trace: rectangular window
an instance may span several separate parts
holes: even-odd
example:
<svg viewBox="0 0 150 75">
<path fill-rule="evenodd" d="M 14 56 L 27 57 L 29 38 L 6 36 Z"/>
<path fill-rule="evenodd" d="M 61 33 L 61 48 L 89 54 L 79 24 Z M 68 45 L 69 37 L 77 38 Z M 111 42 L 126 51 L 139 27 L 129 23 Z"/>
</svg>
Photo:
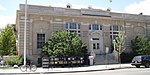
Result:
<svg viewBox="0 0 150 75">
<path fill-rule="evenodd" d="M 68 29 L 68 24 L 64 25 L 66 26 L 66 29 Z"/>
<path fill-rule="evenodd" d="M 113 34 L 118 34 L 118 32 L 113 32 Z"/>
<path fill-rule="evenodd" d="M 72 34 L 76 33 L 80 36 L 81 36 L 80 31 L 80 24 L 74 23 L 70 22 L 72 23 L 67 23 L 66 26 L 66 30 Z M 68 27 L 68 28 L 67 29 L 67 27 Z"/>
<path fill-rule="evenodd" d="M 97 44 L 93 43 L 93 49 L 96 49 L 96 45 Z"/>
<path fill-rule="evenodd" d="M 99 40 L 99 38 L 91 38 L 94 40 Z"/>
<path fill-rule="evenodd" d="M 76 23 L 70 23 L 70 27 L 68 28 L 73 29 L 77 29 Z"/>
<path fill-rule="evenodd" d="M 112 30 L 112 26 L 110 26 L 110 30 Z"/>
<path fill-rule="evenodd" d="M 78 24 L 78 29 L 80 29 L 80 24 Z"/>
<path fill-rule="evenodd" d="M 37 48 L 42 48 L 45 43 L 45 34 L 37 34 Z"/>
<path fill-rule="evenodd" d="M 113 31 L 117 31 L 121 30 L 121 26 L 115 25 L 113 26 L 112 26 L 110 30 L 114 29 L 113 30 Z"/>
<path fill-rule="evenodd" d="M 92 25 L 92 30 L 99 30 L 99 25 L 95 24 Z"/>
<path fill-rule="evenodd" d="M 112 42 L 113 40 L 114 39 L 115 39 L 119 31 L 121 30 L 122 26 L 116 25 L 112 25 L 114 26 L 110 26 L 110 37 Z"/>
<path fill-rule="evenodd" d="M 114 25 L 113 27 L 113 31 L 118 31 L 119 29 L 118 28 L 119 26 Z"/>
<path fill-rule="evenodd" d="M 89 30 L 102 30 L 102 26 L 97 24 L 93 24 L 89 25 Z"/>
<path fill-rule="evenodd" d="M 100 24 L 100 30 L 102 30 L 102 26 Z"/>
<path fill-rule="evenodd" d="M 91 25 L 89 25 L 89 30 L 91 30 Z"/>
<path fill-rule="evenodd" d="M 97 45 L 97 49 L 100 49 L 99 44 L 98 42 Z"/>
</svg>

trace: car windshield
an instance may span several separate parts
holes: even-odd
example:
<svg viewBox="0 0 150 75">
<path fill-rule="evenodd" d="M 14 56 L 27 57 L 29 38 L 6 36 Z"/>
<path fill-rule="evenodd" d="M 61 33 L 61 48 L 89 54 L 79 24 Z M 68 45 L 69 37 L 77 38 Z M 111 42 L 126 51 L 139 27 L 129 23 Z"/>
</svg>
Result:
<svg viewBox="0 0 150 75">
<path fill-rule="evenodd" d="M 138 60 L 140 61 L 141 60 L 141 56 L 135 56 L 133 59 L 133 61 Z"/>
</svg>

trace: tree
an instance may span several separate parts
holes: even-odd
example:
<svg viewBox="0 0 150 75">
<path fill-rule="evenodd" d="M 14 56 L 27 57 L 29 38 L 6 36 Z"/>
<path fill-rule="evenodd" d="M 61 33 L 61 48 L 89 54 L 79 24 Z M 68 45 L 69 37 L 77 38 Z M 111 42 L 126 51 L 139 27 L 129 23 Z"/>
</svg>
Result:
<svg viewBox="0 0 150 75">
<path fill-rule="evenodd" d="M 76 33 L 72 34 L 70 32 L 64 31 L 60 31 L 62 32 L 53 32 L 52 35 L 51 39 L 49 39 L 49 41 L 45 43 L 45 44 L 42 51 L 42 57 L 43 55 L 54 56 L 81 56 L 85 54 L 86 54 L 87 50 L 85 45 L 83 44 L 81 40 Z"/>
<path fill-rule="evenodd" d="M 8 55 L 12 55 L 16 54 L 16 39 L 14 31 L 14 29 L 13 25 L 8 25 L 3 29 L 2 30 L 2 31 L 0 35 L 0 54 L 1 56 Z"/>
<path fill-rule="evenodd" d="M 136 36 L 135 39 L 131 40 L 132 47 L 133 51 L 135 54 L 136 55 L 149 55 L 150 53 L 150 43 L 149 39 L 144 36 L 140 35 L 141 36 Z"/>
<path fill-rule="evenodd" d="M 121 58 L 120 57 L 121 53 L 125 50 L 125 39 L 126 37 L 124 29 L 123 31 L 119 31 L 118 35 L 117 36 L 113 41 L 114 47 L 115 45 L 115 50 L 119 53 L 118 56 L 118 60 L 120 64 L 121 62 Z"/>
</svg>

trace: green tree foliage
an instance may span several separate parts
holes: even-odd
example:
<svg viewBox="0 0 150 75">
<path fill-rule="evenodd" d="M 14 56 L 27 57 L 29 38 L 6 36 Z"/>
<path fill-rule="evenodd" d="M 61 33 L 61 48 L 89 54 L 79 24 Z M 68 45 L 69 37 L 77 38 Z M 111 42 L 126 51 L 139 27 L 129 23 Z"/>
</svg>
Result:
<svg viewBox="0 0 150 75">
<path fill-rule="evenodd" d="M 125 49 L 125 44 L 124 46 L 125 42 L 125 37 L 126 39 L 125 31 L 119 31 L 119 33 L 115 39 L 113 41 L 114 47 L 115 45 L 115 49 L 118 53 L 119 52 L 120 55 Z"/>
<path fill-rule="evenodd" d="M 133 51 L 134 51 L 136 55 L 149 55 L 150 53 L 150 40 L 144 36 L 136 36 L 136 38 L 131 41 Z"/>
<path fill-rule="evenodd" d="M 13 25 L 8 25 L 3 29 L 2 30 L 0 36 L 0 54 L 1 56 L 8 55 L 12 55 L 16 54 L 16 39 L 14 31 L 14 29 Z"/>
<path fill-rule="evenodd" d="M 82 42 L 81 40 L 76 33 L 72 34 L 70 34 L 70 33 L 66 31 L 61 31 L 63 32 L 53 32 L 51 39 L 49 39 L 48 43 L 47 41 L 43 48 L 42 53 L 42 57 L 43 55 L 56 56 L 82 56 L 87 53 L 87 51 L 86 47 Z"/>
</svg>

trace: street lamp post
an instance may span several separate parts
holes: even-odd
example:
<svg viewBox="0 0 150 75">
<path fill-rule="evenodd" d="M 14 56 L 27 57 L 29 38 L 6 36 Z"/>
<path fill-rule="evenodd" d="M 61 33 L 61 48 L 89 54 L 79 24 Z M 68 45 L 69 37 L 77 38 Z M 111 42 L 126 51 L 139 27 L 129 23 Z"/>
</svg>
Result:
<svg viewBox="0 0 150 75">
<path fill-rule="evenodd" d="M 114 51 L 115 49 L 115 38 L 113 41 Z"/>
<path fill-rule="evenodd" d="M 93 56 L 94 56 L 95 59 L 95 53 L 93 49 L 93 43 L 92 45 L 93 39 L 91 39 L 91 50 L 90 54 Z"/>
<path fill-rule="evenodd" d="M 92 38 L 90 39 L 91 43 L 91 47 L 90 58 L 89 56 L 90 62 L 91 64 L 89 65 L 94 65 L 95 61 L 95 57 L 96 57 L 95 53 L 93 49 L 93 43 L 92 45 L 93 39 Z"/>
<path fill-rule="evenodd" d="M 24 65 L 26 65 L 26 26 L 27 22 L 26 24 L 27 20 L 26 22 L 27 18 L 27 0 L 25 0 L 25 13 L 24 26 Z"/>
<path fill-rule="evenodd" d="M 106 67 L 107 69 L 108 59 L 108 55 L 109 47 L 106 47 L 106 52 L 105 50 L 106 54 L 105 57 L 106 55 L 106 60 L 105 58 L 106 62 Z"/>
</svg>

